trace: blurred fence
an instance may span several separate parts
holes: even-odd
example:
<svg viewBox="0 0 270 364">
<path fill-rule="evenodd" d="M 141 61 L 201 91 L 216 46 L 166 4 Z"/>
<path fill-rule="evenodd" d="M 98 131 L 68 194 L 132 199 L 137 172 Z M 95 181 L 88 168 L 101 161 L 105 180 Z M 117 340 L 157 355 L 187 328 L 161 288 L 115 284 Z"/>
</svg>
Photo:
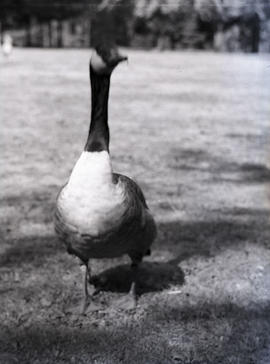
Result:
<svg viewBox="0 0 270 364">
<path fill-rule="evenodd" d="M 15 45 L 27 47 L 92 47 L 101 33 L 112 38 L 120 45 L 141 48 L 178 49 L 194 48 L 199 49 L 214 49 L 218 51 L 270 52 L 270 0 L 256 0 L 248 6 L 242 6 L 240 0 L 234 0 L 230 3 L 226 0 L 181 0 L 173 2 L 169 0 L 141 0 L 136 2 L 132 0 L 102 0 L 94 2 L 81 0 L 76 3 L 72 0 L 66 0 L 62 2 L 52 0 L 46 3 L 40 0 L 32 1 L 20 0 L 26 6 L 18 8 L 18 6 L 10 7 L 8 0 L 0 0 L 0 31 L 2 39 L 4 33 L 9 32 Z M 254 7 L 255 3 L 260 6 Z"/>
</svg>

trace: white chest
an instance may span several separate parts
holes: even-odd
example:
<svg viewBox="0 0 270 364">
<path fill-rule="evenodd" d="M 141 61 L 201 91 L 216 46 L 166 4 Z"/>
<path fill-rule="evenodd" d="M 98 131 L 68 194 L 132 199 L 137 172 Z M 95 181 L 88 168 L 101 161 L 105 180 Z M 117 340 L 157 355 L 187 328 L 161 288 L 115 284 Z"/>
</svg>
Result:
<svg viewBox="0 0 270 364">
<path fill-rule="evenodd" d="M 69 180 L 59 197 L 59 204 L 60 208 L 68 222 L 78 228 L 80 232 L 96 236 L 109 230 L 114 226 L 119 223 L 125 211 L 125 207 L 123 203 L 124 199 L 124 194 L 123 190 L 119 184 L 116 185 L 112 183 L 112 170 L 109 156 L 107 152 L 83 152 L 76 164 L 72 172 Z"/>
</svg>

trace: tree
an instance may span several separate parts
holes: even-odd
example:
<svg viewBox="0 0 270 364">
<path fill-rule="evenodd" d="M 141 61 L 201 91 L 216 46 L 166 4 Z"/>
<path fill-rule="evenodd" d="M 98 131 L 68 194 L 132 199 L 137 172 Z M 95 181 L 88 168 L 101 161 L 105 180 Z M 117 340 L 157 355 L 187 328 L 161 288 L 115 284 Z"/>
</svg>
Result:
<svg viewBox="0 0 270 364">
<path fill-rule="evenodd" d="M 93 44 L 100 41 L 100 37 L 106 38 L 106 39 L 119 44 L 120 45 L 129 45 L 132 34 L 132 29 L 130 25 L 133 24 L 134 2 L 133 0 L 103 0 L 98 4 L 96 8 L 96 12 L 95 16 L 93 20 Z"/>
</svg>

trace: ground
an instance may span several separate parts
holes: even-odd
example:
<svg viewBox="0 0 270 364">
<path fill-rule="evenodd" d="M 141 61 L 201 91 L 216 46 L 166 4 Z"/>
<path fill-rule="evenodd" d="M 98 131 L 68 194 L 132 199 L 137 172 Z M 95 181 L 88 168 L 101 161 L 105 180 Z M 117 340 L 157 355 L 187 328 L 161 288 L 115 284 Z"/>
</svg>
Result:
<svg viewBox="0 0 270 364">
<path fill-rule="evenodd" d="M 188 364 L 270 364 L 270 231 L 269 208 L 270 188 L 269 118 L 270 112 L 270 58 L 266 55 L 225 55 L 212 53 L 127 51 L 130 63 L 119 65 L 112 77 L 110 101 L 111 152 L 114 169 L 134 178 L 141 185 L 158 225 L 158 236 L 150 255 L 141 266 L 138 308 L 134 311 L 123 311 L 117 307 L 117 301 L 129 289 L 129 262 L 127 258 L 92 261 L 92 270 L 103 289 L 94 301 L 99 310 L 90 312 L 85 316 L 70 314 L 69 307 L 80 305 L 83 295 L 80 269 L 77 260 L 67 254 L 55 236 L 52 219 L 56 195 L 66 180 L 85 143 L 89 125 L 90 97 L 88 74 L 89 50 L 29 50 L 15 49 L 10 59 L 0 59 L 1 101 L 1 203 L 0 290 L 1 294 L 0 331 L 0 363 L 41 364 L 45 363 L 106 364 L 128 363 L 157 364 L 183 363 Z"/>
</svg>

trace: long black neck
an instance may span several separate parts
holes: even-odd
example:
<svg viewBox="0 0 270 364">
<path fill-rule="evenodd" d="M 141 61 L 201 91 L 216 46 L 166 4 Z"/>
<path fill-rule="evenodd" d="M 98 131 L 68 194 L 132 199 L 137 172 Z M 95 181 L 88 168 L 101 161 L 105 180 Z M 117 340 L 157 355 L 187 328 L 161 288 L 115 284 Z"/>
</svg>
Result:
<svg viewBox="0 0 270 364">
<path fill-rule="evenodd" d="M 85 151 L 92 152 L 109 151 L 109 138 L 108 113 L 108 102 L 110 83 L 110 75 L 100 75 L 94 72 L 90 64 L 91 100 L 92 98 L 91 122 L 87 142 L 84 149 Z"/>
</svg>

